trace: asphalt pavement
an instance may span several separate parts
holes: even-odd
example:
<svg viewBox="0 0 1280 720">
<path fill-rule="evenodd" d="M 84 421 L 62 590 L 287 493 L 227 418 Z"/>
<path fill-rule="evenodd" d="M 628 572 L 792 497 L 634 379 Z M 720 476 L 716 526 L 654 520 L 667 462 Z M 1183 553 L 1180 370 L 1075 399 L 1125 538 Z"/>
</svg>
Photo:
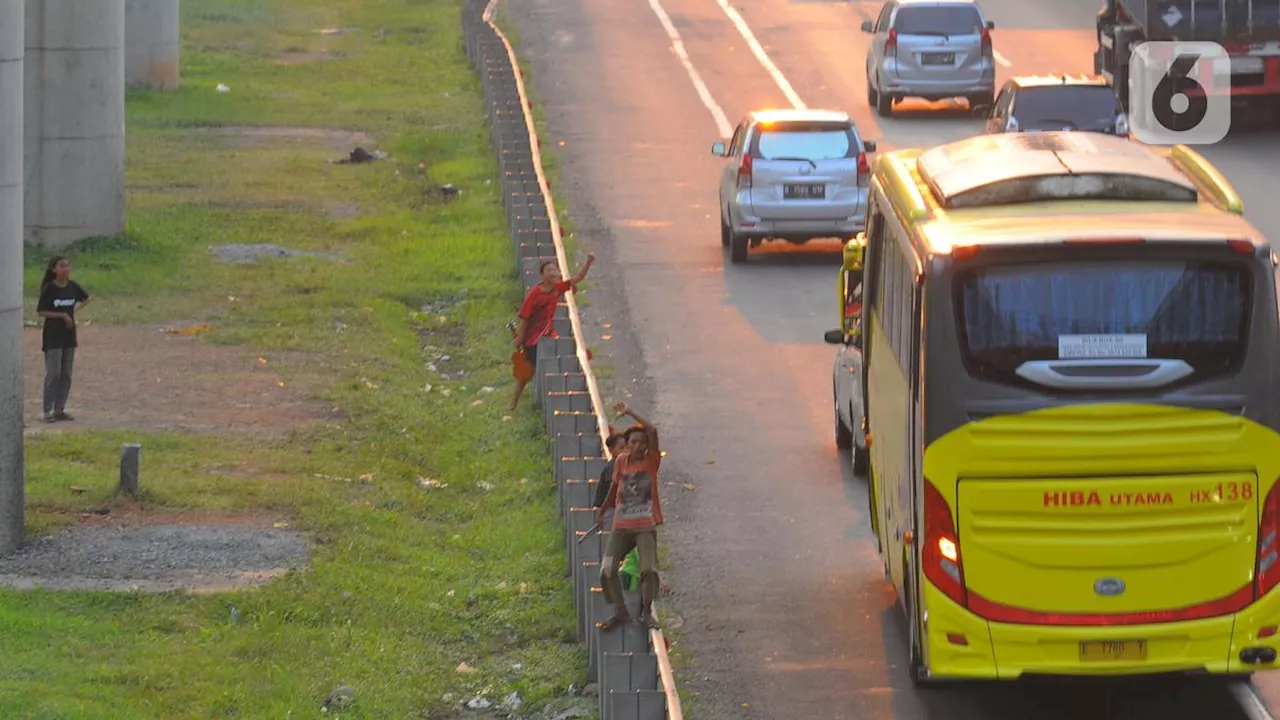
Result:
<svg viewBox="0 0 1280 720">
<path fill-rule="evenodd" d="M 547 126 L 542 142 L 559 153 L 558 195 L 566 201 L 576 231 L 598 255 L 585 330 L 624 398 L 660 425 L 666 457 L 661 484 L 668 520 L 661 537 L 680 644 L 693 663 L 681 672 L 682 687 L 697 693 L 688 717 L 717 719 L 1000 720 L 1104 720 L 1131 718 L 1226 720 L 1269 717 L 1250 697 L 1219 682 L 1196 680 L 998 684 L 916 691 L 906 675 L 905 625 L 876 555 L 867 519 L 865 485 L 834 445 L 831 394 L 833 348 L 822 343 L 823 331 L 837 326 L 838 244 L 830 243 L 801 252 L 763 248 L 743 266 L 731 266 L 719 242 L 715 197 L 722 160 L 709 154 L 710 145 L 752 108 L 806 106 L 848 109 L 864 136 L 884 149 L 932 145 L 977 134 L 982 126 L 957 103 L 906 102 L 893 119 L 879 119 L 866 103 L 863 20 L 876 18 L 880 3 L 798 0 L 506 0 Z M 1092 71 L 1093 0 L 985 0 L 983 7 L 996 25 L 998 81 L 1015 74 Z M 1244 195 L 1249 219 L 1280 240 L 1280 203 L 1268 202 L 1280 155 L 1277 133 L 1255 129 L 1203 150 Z M 1280 683 L 1260 676 L 1252 686 L 1263 701 L 1280 709 Z"/>
</svg>

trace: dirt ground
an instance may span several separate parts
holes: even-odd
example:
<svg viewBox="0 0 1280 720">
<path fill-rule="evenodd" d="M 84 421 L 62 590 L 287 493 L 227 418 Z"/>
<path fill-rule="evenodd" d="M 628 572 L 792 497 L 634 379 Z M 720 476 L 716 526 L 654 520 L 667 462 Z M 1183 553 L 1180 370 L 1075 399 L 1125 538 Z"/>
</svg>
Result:
<svg viewBox="0 0 1280 720">
<path fill-rule="evenodd" d="M 262 355 L 248 348 L 212 345 L 196 335 L 178 334 L 178 326 L 85 326 L 79 327 L 79 343 L 67 411 L 76 418 L 74 422 L 44 423 L 41 403 L 44 368 L 39 329 L 28 329 L 25 333 L 25 415 L 28 433 L 77 431 L 91 429 L 133 429 L 146 431 L 245 432 L 261 435 L 283 433 L 326 417 L 327 407 L 310 398 L 310 388 L 294 380 L 286 381 L 275 368 L 300 367 L 301 357 L 284 354 Z"/>
<path fill-rule="evenodd" d="M 252 434 L 258 437 L 287 432 L 328 416 L 330 408 L 310 397 L 303 355 L 258 353 L 248 348 L 213 345 L 200 339 L 201 326 L 81 326 L 68 411 L 76 421 L 45 424 L 41 404 L 44 370 L 39 329 L 25 330 L 25 413 L 28 433 L 118 429 Z M 77 523 L 53 536 L 33 538 L 16 555 L 0 559 L 0 585 L 19 588 L 167 591 L 181 588 L 194 593 L 223 592 L 264 583 L 305 562 L 308 542 L 277 515 L 150 511 L 142 503 L 118 504 L 103 513 L 82 513 Z"/>
</svg>

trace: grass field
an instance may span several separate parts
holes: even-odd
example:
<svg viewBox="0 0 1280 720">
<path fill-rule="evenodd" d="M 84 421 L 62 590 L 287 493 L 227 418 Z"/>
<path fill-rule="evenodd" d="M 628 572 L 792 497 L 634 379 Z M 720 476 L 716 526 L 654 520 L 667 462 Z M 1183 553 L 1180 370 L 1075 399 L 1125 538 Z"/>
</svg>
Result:
<svg viewBox="0 0 1280 720">
<path fill-rule="evenodd" d="M 462 53 L 458 3 L 435 0 L 183 0 L 183 90 L 172 94 L 131 93 L 128 106 L 128 233 L 71 249 L 76 278 L 96 297 L 81 323 L 132 325 L 184 321 L 210 325 L 205 342 L 304 355 L 315 402 L 336 411 L 332 419 L 278 436 L 207 435 L 107 430 L 44 435 L 28 440 L 28 530 L 51 533 L 90 506 L 111 505 L 118 448 L 124 440 L 143 442 L 147 477 L 144 510 L 271 511 L 318 539 L 309 568 L 256 591 L 215 596 L 0 591 L 0 718 L 312 718 L 335 686 L 349 685 L 357 698 L 342 718 L 429 717 L 480 693 L 494 702 L 518 691 L 527 711 L 560 698 L 569 684 L 585 681 L 585 652 L 573 640 L 573 615 L 545 437 L 527 404 L 510 423 L 502 420 L 509 383 L 507 322 L 519 302 L 479 89 Z M 211 244 L 268 243 L 333 255 L 229 265 L 211 255 Z M 390 158 L 358 166 L 329 163 L 370 139 Z M 442 352 L 467 376 L 447 380 L 424 367 Z M 44 252 L 28 253 L 27 291 L 32 305 Z M 221 472 L 249 457 L 256 474 Z M 271 134 L 237 129 L 261 124 L 292 129 Z M 437 478 L 449 486 L 424 491 L 421 477 Z M 438 190 L 446 183 L 463 190 L 452 200 Z M 79 363 L 93 363 L 93 347 L 85 347 Z"/>
</svg>

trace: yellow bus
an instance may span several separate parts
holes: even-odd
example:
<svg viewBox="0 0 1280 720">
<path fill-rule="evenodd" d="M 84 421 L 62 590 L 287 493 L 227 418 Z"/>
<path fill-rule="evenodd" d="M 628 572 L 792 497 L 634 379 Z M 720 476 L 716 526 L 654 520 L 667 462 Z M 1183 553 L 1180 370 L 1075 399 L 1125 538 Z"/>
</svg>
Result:
<svg viewBox="0 0 1280 720">
<path fill-rule="evenodd" d="M 909 620 L 910 670 L 914 680 L 1013 679 L 1026 675 L 1123 675 L 1177 672 L 1243 674 L 1274 667 L 1280 642 L 1277 544 L 1280 533 L 1280 388 L 1276 383 L 1280 338 L 1276 274 L 1278 259 L 1265 238 L 1245 220 L 1239 195 L 1207 161 L 1187 147 L 1157 148 L 1089 132 L 985 135 L 930 149 L 887 152 L 874 165 L 869 201 L 860 333 L 844 333 L 845 341 L 860 345 L 872 522 L 885 567 Z"/>
</svg>

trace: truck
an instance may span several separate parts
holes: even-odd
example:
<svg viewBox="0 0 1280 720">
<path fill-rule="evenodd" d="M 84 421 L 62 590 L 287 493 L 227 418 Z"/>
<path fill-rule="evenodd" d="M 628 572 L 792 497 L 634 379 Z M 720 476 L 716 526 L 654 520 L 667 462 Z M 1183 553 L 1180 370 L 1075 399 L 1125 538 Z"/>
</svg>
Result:
<svg viewBox="0 0 1280 720">
<path fill-rule="evenodd" d="M 1129 85 L 1131 54 L 1136 46 L 1149 41 L 1207 41 L 1222 44 L 1230 57 L 1231 84 L 1229 93 L 1233 102 L 1264 102 L 1272 106 L 1280 97 L 1280 0 L 1107 0 L 1097 14 L 1097 46 L 1094 57 L 1094 72 L 1108 78 L 1125 110 L 1129 113 Z M 1214 88 L 1206 73 L 1193 73 L 1209 94 L 1225 93 L 1225 88 Z"/>
</svg>

